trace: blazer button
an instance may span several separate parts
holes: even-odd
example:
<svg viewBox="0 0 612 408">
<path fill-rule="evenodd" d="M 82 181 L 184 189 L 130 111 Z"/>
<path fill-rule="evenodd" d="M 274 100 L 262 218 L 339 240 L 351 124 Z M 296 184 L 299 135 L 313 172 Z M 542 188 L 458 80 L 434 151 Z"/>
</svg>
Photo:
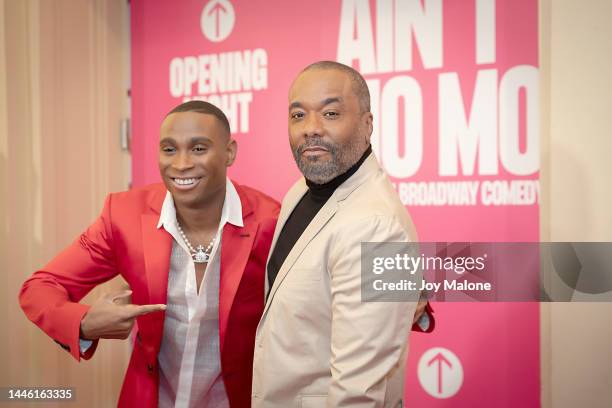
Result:
<svg viewBox="0 0 612 408">
<path fill-rule="evenodd" d="M 153 365 L 149 363 L 147 365 L 147 369 L 149 373 L 153 373 Z"/>
</svg>

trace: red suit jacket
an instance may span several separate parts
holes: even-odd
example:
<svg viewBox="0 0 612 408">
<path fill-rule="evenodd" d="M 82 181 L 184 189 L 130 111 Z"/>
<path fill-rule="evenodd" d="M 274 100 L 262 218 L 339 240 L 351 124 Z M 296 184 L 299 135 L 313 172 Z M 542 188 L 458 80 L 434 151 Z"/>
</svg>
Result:
<svg viewBox="0 0 612 408">
<path fill-rule="evenodd" d="M 133 304 L 166 304 L 167 287 L 172 238 L 163 228 L 156 228 L 166 190 L 161 183 L 125 192 L 108 195 L 100 217 L 71 245 L 25 282 L 19 295 L 20 303 L 27 317 L 70 353 L 75 359 L 80 360 L 79 337 L 80 321 L 90 307 L 78 302 L 94 287 L 120 274 L 131 286 Z M 231 407 L 250 407 L 255 331 L 264 306 L 264 285 L 265 267 L 280 204 L 256 190 L 235 184 L 242 204 L 243 228 L 226 223 L 223 230 L 221 250 L 219 309 L 219 327 L 222 374 Z M 157 359 L 163 332 L 164 312 L 158 312 L 138 317 L 136 339 L 119 400 L 119 406 L 132 407 L 153 407 L 158 405 L 159 369 Z M 89 360 L 95 351 L 97 340 L 83 357 Z"/>
</svg>

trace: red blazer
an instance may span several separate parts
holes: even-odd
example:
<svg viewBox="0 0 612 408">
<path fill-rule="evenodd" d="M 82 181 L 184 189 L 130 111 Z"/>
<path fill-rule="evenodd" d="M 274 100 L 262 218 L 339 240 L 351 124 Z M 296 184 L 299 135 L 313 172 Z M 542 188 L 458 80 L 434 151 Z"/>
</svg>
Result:
<svg viewBox="0 0 612 408">
<path fill-rule="evenodd" d="M 166 190 L 161 183 L 125 192 L 110 194 L 107 198 L 100 216 L 78 239 L 25 282 L 18 298 L 27 317 L 70 353 L 75 359 L 80 360 L 79 337 L 80 321 L 90 306 L 78 303 L 94 287 L 120 274 L 131 285 L 133 304 L 166 304 L 167 287 L 172 238 L 163 228 L 156 228 Z M 234 183 L 242 204 L 243 228 L 226 223 L 222 234 L 219 309 L 219 326 L 222 374 L 231 407 L 249 407 L 251 398 L 252 369 L 255 333 L 264 305 L 264 286 L 265 266 L 272 239 L 279 206 L 276 201 L 255 190 Z M 164 322 L 164 312 L 158 312 L 138 317 L 136 339 L 119 400 L 118 406 L 157 407 L 159 372 L 157 358 L 160 347 Z M 89 360 L 95 351 L 97 340 L 83 357 Z"/>
</svg>

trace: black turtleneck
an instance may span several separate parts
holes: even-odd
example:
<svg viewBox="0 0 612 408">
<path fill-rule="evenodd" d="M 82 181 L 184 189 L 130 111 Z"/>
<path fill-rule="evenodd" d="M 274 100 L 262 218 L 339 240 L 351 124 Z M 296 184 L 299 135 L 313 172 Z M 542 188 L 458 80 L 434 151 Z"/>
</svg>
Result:
<svg viewBox="0 0 612 408">
<path fill-rule="evenodd" d="M 355 173 L 372 151 L 370 145 L 360 159 L 350 168 L 346 172 L 323 184 L 316 184 L 306 179 L 308 190 L 294 209 L 283 226 L 271 256 L 267 267 L 269 286 L 271 288 L 278 273 L 287 256 L 299 238 L 312 220 L 338 187 Z"/>
</svg>

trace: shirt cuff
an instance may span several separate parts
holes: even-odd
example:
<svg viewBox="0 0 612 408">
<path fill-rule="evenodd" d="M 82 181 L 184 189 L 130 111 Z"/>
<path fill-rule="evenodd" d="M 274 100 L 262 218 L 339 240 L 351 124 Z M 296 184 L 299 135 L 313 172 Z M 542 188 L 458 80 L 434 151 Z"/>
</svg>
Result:
<svg viewBox="0 0 612 408">
<path fill-rule="evenodd" d="M 83 339 L 79 339 L 79 344 L 80 352 L 83 356 L 91 346 L 93 343 L 93 341 L 91 340 Z"/>
<path fill-rule="evenodd" d="M 430 325 L 430 320 L 429 316 L 427 312 L 426 312 L 421 315 L 421 316 L 417 322 L 417 324 L 422 331 L 425 332 L 427 331 Z"/>
</svg>

